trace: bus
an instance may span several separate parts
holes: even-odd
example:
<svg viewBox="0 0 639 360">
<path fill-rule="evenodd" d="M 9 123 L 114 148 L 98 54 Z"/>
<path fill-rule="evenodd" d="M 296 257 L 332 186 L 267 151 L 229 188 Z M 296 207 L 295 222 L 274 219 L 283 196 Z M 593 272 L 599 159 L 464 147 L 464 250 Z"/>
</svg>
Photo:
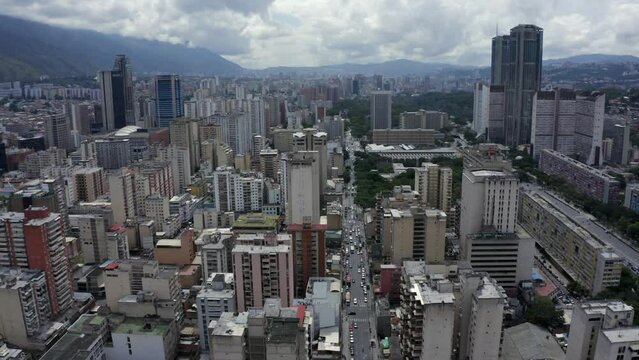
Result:
<svg viewBox="0 0 639 360">
<path fill-rule="evenodd" d="M 382 350 L 382 354 L 384 358 L 390 358 L 390 343 L 389 338 L 385 337 L 387 338 L 382 339 L 380 343 Z"/>
<path fill-rule="evenodd" d="M 345 301 L 347 306 L 350 306 L 351 296 L 350 290 L 349 292 L 348 290 L 345 294 Z"/>
<path fill-rule="evenodd" d="M 352 282 L 352 278 L 351 274 L 348 274 L 346 278 L 346 284 L 350 285 Z"/>
</svg>

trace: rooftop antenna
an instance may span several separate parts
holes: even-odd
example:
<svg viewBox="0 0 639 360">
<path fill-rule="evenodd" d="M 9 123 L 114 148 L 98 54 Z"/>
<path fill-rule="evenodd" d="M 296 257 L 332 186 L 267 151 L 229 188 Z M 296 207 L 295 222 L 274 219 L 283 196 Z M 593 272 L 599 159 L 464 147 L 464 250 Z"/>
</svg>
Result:
<svg viewBox="0 0 639 360">
<path fill-rule="evenodd" d="M 496 24 L 496 36 L 499 36 L 498 25 L 498 21 Z"/>
</svg>

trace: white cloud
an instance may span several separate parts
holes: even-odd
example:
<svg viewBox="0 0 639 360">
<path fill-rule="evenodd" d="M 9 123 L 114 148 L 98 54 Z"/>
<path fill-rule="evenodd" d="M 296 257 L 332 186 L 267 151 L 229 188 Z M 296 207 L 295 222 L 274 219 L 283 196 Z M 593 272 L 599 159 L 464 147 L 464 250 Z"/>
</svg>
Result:
<svg viewBox="0 0 639 360">
<path fill-rule="evenodd" d="M 490 41 L 498 24 L 501 33 L 520 23 L 533 23 L 544 28 L 544 54 L 548 59 L 592 52 L 639 55 L 636 44 L 639 40 L 639 4 L 634 0 L 546 0 L 537 2 L 514 0 L 218 0 L 0 0 L 0 9 L 4 14 L 24 17 L 53 24 L 167 41 L 185 43 L 208 48 L 246 67 L 255 68 L 283 65 L 301 66 L 351 62 L 371 62 L 402 58 L 426 61 L 441 61 L 461 64 L 484 65 L 489 63 Z"/>
</svg>

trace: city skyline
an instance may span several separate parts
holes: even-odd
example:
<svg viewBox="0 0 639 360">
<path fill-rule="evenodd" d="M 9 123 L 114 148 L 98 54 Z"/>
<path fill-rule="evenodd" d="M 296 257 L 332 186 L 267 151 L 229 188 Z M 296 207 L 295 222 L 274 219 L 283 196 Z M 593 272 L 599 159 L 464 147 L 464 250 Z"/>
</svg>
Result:
<svg viewBox="0 0 639 360">
<path fill-rule="evenodd" d="M 490 40 L 496 33 L 505 34 L 508 29 L 519 24 L 534 23 L 546 30 L 544 55 L 549 59 L 581 54 L 602 53 L 639 55 L 632 45 L 639 34 L 635 21 L 639 12 L 639 5 L 625 0 L 573 4 L 558 2 L 538 6 L 511 1 L 497 4 L 489 1 L 448 3 L 441 1 L 432 1 L 388 3 L 380 0 L 371 2 L 343 1 L 339 3 L 299 2 L 288 0 L 240 1 L 225 1 L 206 3 L 196 1 L 160 2 L 152 0 L 127 3 L 122 2 L 73 4 L 60 1 L 43 2 L 38 0 L 26 2 L 2 0 L 4 14 L 71 28 L 92 29 L 101 32 L 185 44 L 207 48 L 247 68 L 257 69 L 272 66 L 311 66 L 344 63 L 371 63 L 403 58 L 420 61 L 452 63 L 462 65 L 487 65 L 490 61 Z M 408 26 L 404 24 L 424 24 L 419 26 Z"/>
</svg>

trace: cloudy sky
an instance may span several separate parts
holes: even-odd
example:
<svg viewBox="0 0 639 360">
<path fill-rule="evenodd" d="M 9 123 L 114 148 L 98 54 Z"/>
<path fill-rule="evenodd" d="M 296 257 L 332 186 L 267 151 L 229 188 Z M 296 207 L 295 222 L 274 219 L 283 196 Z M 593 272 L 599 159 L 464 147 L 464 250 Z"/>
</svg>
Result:
<svg viewBox="0 0 639 360">
<path fill-rule="evenodd" d="M 520 23 L 532 23 L 544 28 L 544 58 L 554 58 L 586 53 L 639 54 L 639 0 L 332 0 L 0 0 L 0 13 L 68 27 L 91 29 L 102 32 L 182 43 L 205 47 L 247 68 L 260 68 L 272 66 L 311 66 L 347 62 L 366 63 L 403 58 L 424 61 L 438 61 L 469 65 L 485 65 L 489 64 L 490 38 L 495 35 L 497 23 L 501 33 Z"/>
</svg>

